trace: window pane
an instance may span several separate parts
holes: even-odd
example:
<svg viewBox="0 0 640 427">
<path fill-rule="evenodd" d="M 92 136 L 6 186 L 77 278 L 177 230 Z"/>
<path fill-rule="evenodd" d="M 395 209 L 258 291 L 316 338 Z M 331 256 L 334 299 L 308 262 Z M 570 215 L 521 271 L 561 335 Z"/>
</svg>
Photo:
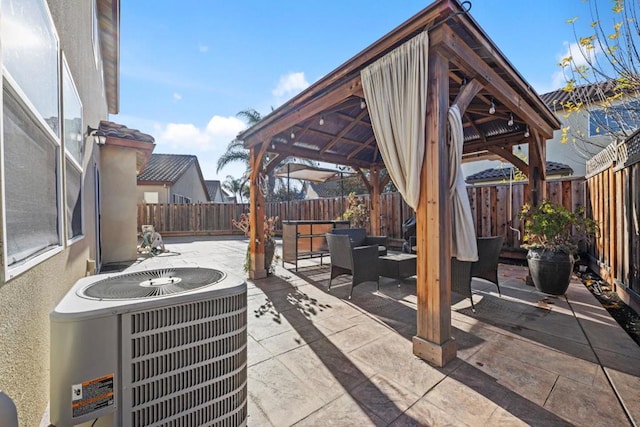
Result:
<svg viewBox="0 0 640 427">
<path fill-rule="evenodd" d="M 6 239 L 8 260 L 7 264 L 12 265 L 44 251 L 48 248 L 59 245 L 57 188 L 58 174 L 58 149 L 51 137 L 36 123 L 5 89 L 3 101 L 4 128 L 5 204 L 7 234 Z"/>
<path fill-rule="evenodd" d="M 67 238 L 71 239 L 78 236 L 83 235 L 82 222 L 82 172 L 67 158 L 65 163 L 66 173 L 66 193 L 67 227 Z"/>
<path fill-rule="evenodd" d="M 63 106 L 64 128 L 64 142 L 67 153 L 73 157 L 79 165 L 83 165 L 82 152 L 83 141 L 82 116 L 82 106 L 70 73 L 65 64 L 63 75 L 64 75 L 63 84 Z"/>
<path fill-rule="evenodd" d="M 49 125 L 55 134 L 59 136 L 58 73 L 58 44 L 52 24 L 48 14 L 45 0 L 0 0 L 0 7 L 2 14 L 1 29 L 3 65 L 17 83 L 41 116 Z"/>
<path fill-rule="evenodd" d="M 150 204 L 155 203 L 157 204 L 159 200 L 159 193 L 157 192 L 144 192 L 144 199 L 145 203 L 149 203 Z"/>
<path fill-rule="evenodd" d="M 628 135 L 640 127 L 640 102 L 636 101 L 613 106 L 606 109 L 601 109 L 590 111 L 589 136 L 604 135 L 615 133 L 626 132 Z"/>
</svg>

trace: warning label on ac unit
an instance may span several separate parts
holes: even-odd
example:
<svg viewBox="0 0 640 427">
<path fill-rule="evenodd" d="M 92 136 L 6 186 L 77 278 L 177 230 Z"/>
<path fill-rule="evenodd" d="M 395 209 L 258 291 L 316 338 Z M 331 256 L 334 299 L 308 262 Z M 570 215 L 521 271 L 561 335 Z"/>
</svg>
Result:
<svg viewBox="0 0 640 427">
<path fill-rule="evenodd" d="M 72 416 L 77 417 L 89 414 L 102 408 L 114 405 L 114 375 L 110 374 L 105 376 L 81 383 L 72 385 L 71 389 L 72 397 Z"/>
</svg>

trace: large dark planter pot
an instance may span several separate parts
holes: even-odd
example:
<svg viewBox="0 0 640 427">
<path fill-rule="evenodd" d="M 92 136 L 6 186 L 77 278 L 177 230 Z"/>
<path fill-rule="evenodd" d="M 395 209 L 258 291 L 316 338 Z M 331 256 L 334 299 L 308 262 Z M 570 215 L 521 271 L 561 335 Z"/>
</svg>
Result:
<svg viewBox="0 0 640 427">
<path fill-rule="evenodd" d="M 541 249 L 530 249 L 527 255 L 527 259 L 530 272 L 533 282 L 537 290 L 544 293 L 552 295 L 564 295 L 569 285 L 574 263 L 574 257 L 569 254 Z"/>
<path fill-rule="evenodd" d="M 267 271 L 267 275 L 271 273 L 272 264 L 275 253 L 275 242 L 272 240 L 267 240 L 265 243 L 265 267 Z"/>
</svg>

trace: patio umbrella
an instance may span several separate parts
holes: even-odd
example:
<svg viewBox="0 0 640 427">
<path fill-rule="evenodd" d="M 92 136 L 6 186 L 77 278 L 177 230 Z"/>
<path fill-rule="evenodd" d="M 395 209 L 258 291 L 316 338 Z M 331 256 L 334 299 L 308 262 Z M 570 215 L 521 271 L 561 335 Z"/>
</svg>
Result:
<svg viewBox="0 0 640 427">
<path fill-rule="evenodd" d="M 332 181 L 340 181 L 341 185 L 341 201 L 344 197 L 344 187 L 343 183 L 344 179 L 348 178 L 354 175 L 354 172 L 319 167 L 298 163 L 288 163 L 275 170 L 275 177 L 287 177 L 287 208 L 289 209 L 290 194 L 289 184 L 290 178 L 320 183 Z"/>
</svg>

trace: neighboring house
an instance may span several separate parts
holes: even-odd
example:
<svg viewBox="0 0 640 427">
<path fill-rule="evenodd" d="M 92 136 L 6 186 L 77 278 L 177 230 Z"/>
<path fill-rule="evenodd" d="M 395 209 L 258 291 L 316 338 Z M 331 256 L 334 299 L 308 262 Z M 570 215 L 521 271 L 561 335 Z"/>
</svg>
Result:
<svg viewBox="0 0 640 427">
<path fill-rule="evenodd" d="M 569 127 L 567 142 L 563 142 L 562 130 L 555 131 L 553 139 L 546 141 L 547 160 L 568 165 L 574 172 L 574 176 L 581 177 L 585 176 L 586 170 L 586 161 L 599 152 L 613 141 L 613 135 L 605 134 L 603 128 L 599 125 L 605 118 L 604 110 L 600 107 L 601 103 L 599 93 L 611 94 L 611 87 L 615 84 L 614 80 L 603 83 L 581 86 L 576 89 L 580 93 L 584 104 L 588 106 L 581 111 L 567 115 L 562 105 L 571 99 L 571 95 L 562 89 L 542 94 L 541 98 L 556 115 L 564 128 Z M 463 163 L 463 171 L 466 177 L 489 168 L 499 168 L 503 160 L 480 160 Z M 615 108 L 624 109 L 628 102 L 638 103 L 624 98 L 617 103 Z M 528 143 L 520 146 L 524 159 L 528 163 Z M 589 142 L 580 141 L 572 136 L 578 133 L 586 136 Z M 637 111 L 638 107 L 631 108 Z"/>
<path fill-rule="evenodd" d="M 484 184 L 492 184 L 509 182 L 511 180 L 516 180 L 514 169 L 511 165 L 507 165 L 503 167 L 487 169 L 466 177 L 466 183 L 475 185 Z M 572 175 L 573 171 L 570 166 L 560 163 L 548 161 L 546 163 L 547 179 L 555 179 Z"/>
<path fill-rule="evenodd" d="M 236 201 L 235 197 L 230 195 L 226 193 L 219 180 L 205 180 L 205 184 L 208 192 L 209 198 L 212 203 L 232 203 Z"/>
<path fill-rule="evenodd" d="M 340 197 L 341 193 L 340 181 L 329 181 L 327 182 L 309 182 L 306 188 L 305 195 L 305 199 L 310 200 L 308 199 L 331 198 Z M 348 196 L 348 193 L 343 195 Z"/>
<path fill-rule="evenodd" d="M 166 154 L 153 154 L 144 168 L 137 178 L 138 192 L 138 203 L 200 203 L 210 201 L 206 185 L 196 156 L 192 155 Z"/>
<path fill-rule="evenodd" d="M 65 0 L 2 0 L 0 18 L 0 65 L 2 70 L 1 161 L 3 184 L 0 188 L 1 243 L 0 300 L 0 389 L 16 403 L 20 426 L 38 426 L 43 420 L 49 399 L 50 352 L 49 315 L 75 282 L 86 274 L 93 274 L 102 262 L 116 262 L 136 257 L 135 177 L 137 168 L 141 168 L 153 149 L 153 138 L 129 131 L 118 135 L 124 128 L 105 120 L 119 111 L 119 68 L 120 0 L 71 1 Z"/>
</svg>

